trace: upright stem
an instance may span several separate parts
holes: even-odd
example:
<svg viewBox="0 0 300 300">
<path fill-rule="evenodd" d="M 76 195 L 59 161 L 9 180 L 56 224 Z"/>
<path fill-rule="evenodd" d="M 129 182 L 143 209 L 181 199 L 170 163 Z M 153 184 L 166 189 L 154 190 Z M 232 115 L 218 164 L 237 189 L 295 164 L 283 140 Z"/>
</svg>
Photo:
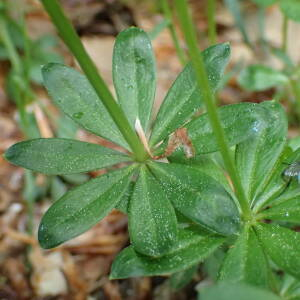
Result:
<svg viewBox="0 0 300 300">
<path fill-rule="evenodd" d="M 253 50 L 253 47 L 248 35 L 248 32 L 247 32 L 244 20 L 244 15 L 243 17 L 241 6 L 243 2 L 244 1 L 236 0 L 224 0 L 224 2 L 228 9 L 231 13 L 233 16 L 235 22 L 242 36 L 245 43 L 249 48 Z"/>
<path fill-rule="evenodd" d="M 145 150 L 143 145 L 134 130 L 133 130 L 120 106 L 116 102 L 104 81 L 98 72 L 96 67 L 87 53 L 81 41 L 70 22 L 64 14 L 57 0 L 41 0 L 44 7 L 50 16 L 59 33 L 66 44 L 77 60 L 83 71 L 89 80 L 103 104 L 104 105 L 116 124 L 118 128 L 133 151 L 136 160 L 143 161 L 149 156 Z"/>
<path fill-rule="evenodd" d="M 17 79 L 23 78 L 23 66 L 21 60 L 14 44 L 11 39 L 9 32 L 8 33 L 7 23 L 4 17 L 0 14 L 0 39 L 3 43 L 7 51 L 12 67 L 13 72 L 12 77 L 12 81 L 16 87 L 15 91 L 16 99 L 16 103 L 18 110 L 20 118 L 20 122 L 23 130 L 27 138 L 28 137 L 27 132 L 27 127 L 28 125 L 24 102 L 21 96 L 21 91 L 22 89 L 18 83 L 17 85 Z"/>
<path fill-rule="evenodd" d="M 288 21 L 289 21 L 287 17 L 288 16 L 283 15 L 282 32 L 282 47 L 281 47 L 283 52 L 286 53 L 287 51 L 288 32 Z"/>
<path fill-rule="evenodd" d="M 8 32 L 6 21 L 2 15 L 0 13 L 0 39 L 3 43 L 7 51 L 10 61 L 15 72 L 20 75 L 22 72 L 22 65 L 19 56 L 13 43 Z"/>
<path fill-rule="evenodd" d="M 261 6 L 259 6 L 258 9 L 258 19 L 259 37 L 259 41 L 262 46 L 262 48 L 264 52 L 264 56 L 268 55 L 269 51 L 268 47 L 268 43 L 266 42 L 265 35 L 265 7 Z"/>
<path fill-rule="evenodd" d="M 242 186 L 241 182 L 230 154 L 230 150 L 220 120 L 212 91 L 210 87 L 204 63 L 199 51 L 197 43 L 196 33 L 192 23 L 191 17 L 188 11 L 188 8 L 186 0 L 175 0 L 175 4 L 188 47 L 192 64 L 195 70 L 198 84 L 204 95 L 203 99 L 204 99 L 210 122 L 218 143 L 219 148 L 226 168 L 230 176 L 235 189 L 236 194 L 245 220 L 251 220 L 251 210 Z"/>
<path fill-rule="evenodd" d="M 21 93 L 23 92 L 23 88 L 21 85 L 22 77 L 19 75 L 13 75 L 12 80 L 15 90 L 14 95 L 15 93 L 15 99 L 19 114 L 20 118 L 20 122 L 22 129 L 23 133 L 24 133 L 26 138 L 31 138 L 30 133 L 28 129 L 28 114 L 27 114 L 23 97 L 25 93 Z"/>
<path fill-rule="evenodd" d="M 290 79 L 290 85 L 295 98 L 296 106 L 297 115 L 300 117 L 300 88 L 298 83 L 297 80 L 293 79 Z"/>
<path fill-rule="evenodd" d="M 25 169 L 25 174 L 24 172 L 25 178 L 25 183 L 24 198 L 26 199 L 27 209 L 28 220 L 27 221 L 27 229 L 29 234 L 31 235 L 33 234 L 34 224 L 34 204 L 35 200 L 33 187 L 34 189 L 35 187 L 34 183 L 35 179 L 35 178 L 32 171 L 30 170 Z"/>
<path fill-rule="evenodd" d="M 208 27 L 208 33 L 210 45 L 213 45 L 217 43 L 217 38 L 216 25 L 215 16 L 216 4 L 215 0 L 207 0 L 207 9 Z"/>
<path fill-rule="evenodd" d="M 26 85 L 29 89 L 30 84 L 29 79 L 29 69 L 31 61 L 31 48 L 30 41 L 28 37 L 25 19 L 25 18 L 24 14 L 22 17 L 21 24 L 22 32 L 24 40 L 24 72 L 26 84 Z"/>
<path fill-rule="evenodd" d="M 178 57 L 182 65 L 185 66 L 187 62 L 186 60 L 186 56 L 182 48 L 179 43 L 179 39 L 178 39 L 177 35 L 172 18 L 172 14 L 171 10 L 169 6 L 168 0 L 162 0 L 161 5 L 162 5 L 162 9 L 165 19 L 169 22 L 168 27 L 174 44 L 176 51 Z"/>
</svg>

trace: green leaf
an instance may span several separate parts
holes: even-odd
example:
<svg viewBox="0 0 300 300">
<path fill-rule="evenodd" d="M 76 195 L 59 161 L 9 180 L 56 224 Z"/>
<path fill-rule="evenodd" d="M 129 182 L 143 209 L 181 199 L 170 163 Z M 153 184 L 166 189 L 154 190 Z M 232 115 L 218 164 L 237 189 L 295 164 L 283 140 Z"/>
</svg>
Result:
<svg viewBox="0 0 300 300">
<path fill-rule="evenodd" d="M 16 165 L 35 171 L 50 175 L 70 174 L 90 171 L 103 168 L 112 165 L 122 162 L 131 161 L 130 157 L 114 150 L 98 145 L 74 140 L 68 139 L 48 138 L 50 139 L 36 139 L 20 142 L 10 147 L 4 154 L 5 158 L 10 162 Z"/>
<path fill-rule="evenodd" d="M 280 295 L 285 299 L 294 300 L 299 300 L 300 298 L 300 281 L 293 277 L 288 274 L 284 274 L 283 278 L 282 279 L 282 283 L 280 291 Z"/>
<path fill-rule="evenodd" d="M 244 69 L 240 74 L 238 80 L 239 84 L 245 89 L 251 91 L 262 91 L 274 87 L 288 83 L 289 81 L 288 77 L 283 73 L 270 67 L 262 65 L 251 65 Z"/>
<path fill-rule="evenodd" d="M 148 32 L 148 35 L 151 40 L 152 40 L 156 39 L 158 35 L 170 25 L 170 20 L 164 19 L 161 21 L 152 28 L 150 32 Z"/>
<path fill-rule="evenodd" d="M 0 60 L 3 61 L 8 59 L 9 58 L 8 53 L 6 49 L 3 45 L 0 44 Z"/>
<path fill-rule="evenodd" d="M 294 151 L 300 148 L 300 136 L 296 136 L 296 137 L 289 139 L 288 142 L 289 148 L 290 146 L 293 151 Z"/>
<path fill-rule="evenodd" d="M 59 177 L 56 176 L 51 179 L 50 187 L 51 199 L 51 200 L 55 201 L 62 197 L 67 191 L 67 188 L 65 184 L 61 181 Z"/>
<path fill-rule="evenodd" d="M 29 170 L 25 170 L 24 175 L 24 182 L 23 191 L 22 196 L 23 194 L 24 200 L 28 203 L 34 203 L 38 198 L 42 196 L 45 188 L 44 186 L 37 185 L 36 178 L 33 173 L 33 172 Z"/>
<path fill-rule="evenodd" d="M 144 167 L 142 167 L 131 198 L 129 204 L 129 230 L 131 242 L 135 249 L 140 253 L 151 256 L 161 256 L 169 251 L 177 240 L 177 221 L 174 209 L 169 200 L 166 196 L 163 189 L 150 172 Z"/>
<path fill-rule="evenodd" d="M 172 163 L 178 163 L 188 165 L 198 169 L 200 171 L 206 174 L 222 184 L 226 191 L 234 198 L 234 194 L 232 190 L 228 180 L 225 175 L 225 170 L 223 169 L 212 159 L 210 154 L 206 155 L 201 155 L 190 158 L 188 158 L 183 154 L 185 153 L 180 153 L 180 155 L 176 156 L 175 150 L 174 155 L 168 157 L 168 160 Z"/>
<path fill-rule="evenodd" d="M 155 92 L 156 86 L 156 78 L 155 61 L 150 40 L 146 32 L 138 28 L 132 27 L 123 31 L 117 36 L 113 54 L 113 78 L 118 100 L 123 110 L 126 114 L 134 129 L 136 119 L 139 119 L 144 130 L 147 131 L 151 115 Z"/>
<path fill-rule="evenodd" d="M 288 53 L 287 53 L 281 48 L 272 47 L 271 49 L 271 53 L 282 63 L 286 66 L 286 71 L 294 72 L 293 71 L 296 66 L 292 59 L 289 55 Z"/>
<path fill-rule="evenodd" d="M 298 198 L 300 194 L 300 186 L 297 180 L 292 180 L 288 182 L 287 183 L 287 187 L 282 194 L 276 197 L 272 197 L 271 200 L 273 201 L 268 201 L 265 206 L 269 206 L 274 207 L 295 198 Z M 267 211 L 263 211 L 263 213 L 265 212 Z"/>
<path fill-rule="evenodd" d="M 56 137 L 61 138 L 63 138 L 76 139 L 76 135 L 78 128 L 78 126 L 72 119 L 65 115 L 62 115 L 58 120 L 57 118 L 56 125 L 57 123 Z"/>
<path fill-rule="evenodd" d="M 66 241 L 75 237 L 86 231 L 98 222 L 112 210 L 120 200 L 126 190 L 130 180 L 133 170 L 135 166 L 124 168 L 116 171 L 107 173 L 73 189 L 68 192 L 51 206 L 43 217 L 39 227 L 38 237 L 40 245 L 46 249 L 55 247 Z"/>
<path fill-rule="evenodd" d="M 223 246 L 218 249 L 207 258 L 203 263 L 203 265 L 201 269 L 213 282 L 217 282 L 218 278 L 219 271 L 220 269 L 226 253 L 224 252 L 227 250 L 227 246 L 229 241 L 227 241 L 226 245 Z M 235 236 L 231 237 L 234 238 L 234 237 Z"/>
<path fill-rule="evenodd" d="M 173 290 L 177 291 L 181 289 L 191 282 L 197 270 L 198 266 L 199 265 L 195 265 L 190 268 L 187 269 L 173 274 L 172 275 L 169 280 L 170 285 Z"/>
<path fill-rule="evenodd" d="M 191 64 L 188 64 L 179 75 L 168 92 L 160 108 L 155 122 L 150 140 L 150 146 L 153 146 L 165 138 L 182 125 L 196 113 L 199 109 L 203 107 L 203 92 L 198 89 L 195 73 Z M 230 54 L 230 48 L 229 44 L 225 43 L 213 46 L 202 52 L 203 59 L 206 67 L 210 84 L 213 90 L 216 90 L 229 60 Z"/>
<path fill-rule="evenodd" d="M 276 169 L 275 163 L 281 155 L 286 143 L 287 127 L 287 121 L 285 113 L 281 105 L 272 101 L 267 101 L 260 104 L 260 108 L 264 108 L 264 114 L 262 120 L 265 120 L 265 125 L 257 127 L 257 131 L 254 135 L 236 146 L 236 166 L 248 199 L 254 202 L 257 194 L 262 191 L 272 177 L 273 173 Z"/>
<path fill-rule="evenodd" d="M 27 137 L 31 139 L 40 138 L 40 133 L 35 115 L 33 113 L 27 112 L 26 111 L 27 118 L 27 122 L 26 129 L 25 127 L 24 129 L 22 124 L 19 125 L 21 129 L 22 127 L 23 132 L 26 132 Z"/>
<path fill-rule="evenodd" d="M 42 73 L 45 87 L 55 103 L 64 113 L 70 117 L 83 128 L 97 135 L 107 139 L 129 149 L 129 147 L 109 114 L 86 77 L 75 70 L 64 65 L 55 63 L 50 63 L 42 68 Z"/>
<path fill-rule="evenodd" d="M 76 174 L 65 174 L 61 176 L 66 182 L 72 184 L 77 185 L 85 183 L 90 178 L 88 174 L 78 173 Z"/>
<path fill-rule="evenodd" d="M 121 199 L 117 204 L 115 208 L 125 214 L 128 214 L 129 212 L 129 203 L 132 196 L 133 190 L 134 190 L 135 182 L 130 182 L 130 183 L 126 191 L 123 195 Z"/>
<path fill-rule="evenodd" d="M 262 289 L 252 286 L 241 284 L 232 284 L 223 282 L 216 285 L 206 288 L 204 288 L 203 292 L 201 291 L 198 299 L 205 300 L 231 300 L 235 299 L 242 300 L 282 300 L 282 298 L 274 294 L 267 290 Z"/>
<path fill-rule="evenodd" d="M 239 212 L 234 202 L 229 193 L 225 190 L 223 186 L 211 177 L 195 168 L 188 166 L 178 164 L 154 163 L 148 163 L 152 171 L 163 186 L 167 196 L 172 202 L 176 209 L 185 216 L 208 229 L 221 234 L 230 235 L 236 232 L 239 228 Z"/>
<path fill-rule="evenodd" d="M 245 43 L 249 46 L 252 47 L 251 43 L 246 27 L 245 21 L 245 17 L 243 16 L 242 5 L 244 2 L 245 1 L 235 0 L 225 0 L 224 2 L 227 8 L 231 13 L 233 16 L 235 23 L 241 34 Z"/>
<path fill-rule="evenodd" d="M 8 13 L 4 14 L 3 13 L 1 17 L 5 19 L 5 21 L 7 24 L 7 29 L 10 37 L 12 41 L 16 48 L 20 50 L 24 50 L 24 46 L 25 42 L 24 38 L 23 29 L 21 25 L 16 21 L 12 18 L 8 16 Z M 2 44 L 2 41 L 0 41 L 0 44 Z"/>
<path fill-rule="evenodd" d="M 300 1 L 298 0 L 280 0 L 280 7 L 282 11 L 283 14 L 290 19 L 297 22 L 300 22 Z"/>
<path fill-rule="evenodd" d="M 268 288 L 268 279 L 269 271 L 265 255 L 262 249 L 255 233 L 252 228 L 247 226 L 240 235 L 237 240 L 233 246 L 227 253 L 223 262 L 219 275 L 219 279 L 223 281 L 234 283 L 247 283 L 247 284 Z"/>
<path fill-rule="evenodd" d="M 245 140 L 251 135 L 253 135 L 261 126 L 263 122 L 262 119 L 262 109 L 258 104 L 252 103 L 241 103 L 237 104 L 223 106 L 219 108 L 219 114 L 229 145 L 232 146 Z M 218 143 L 210 124 L 208 114 L 206 113 L 188 123 L 185 127 L 188 131 L 188 135 L 196 152 L 196 155 L 218 151 Z"/>
<path fill-rule="evenodd" d="M 31 80 L 37 84 L 43 84 L 43 79 L 41 70 L 41 66 L 50 63 L 59 63 L 63 64 L 64 60 L 63 56 L 62 56 L 53 49 L 55 41 L 53 36 L 45 36 L 31 43 L 30 54 L 31 52 L 31 59 L 29 67 L 29 76 Z"/>
<path fill-rule="evenodd" d="M 272 206 L 272 207 L 266 210 L 261 214 L 261 218 L 275 220 L 288 222 L 293 223 L 300 224 L 300 191 L 297 196 L 286 201 L 280 204 Z"/>
<path fill-rule="evenodd" d="M 110 278 L 115 279 L 143 276 L 151 276 L 175 273 L 176 272 L 187 269 L 202 261 L 221 245 L 224 241 L 223 238 L 213 235 L 207 233 L 194 228 L 179 229 L 178 236 L 178 240 L 171 252 L 159 258 L 151 258 L 135 252 L 132 246 L 125 249 L 117 256 L 113 263 Z"/>
<path fill-rule="evenodd" d="M 260 6 L 266 7 L 272 5 L 278 1 L 276 0 L 252 0 L 253 2 Z"/>
<path fill-rule="evenodd" d="M 258 232 L 258 236 L 262 243 L 265 250 L 277 266 L 295 277 L 300 278 L 300 234 L 296 232 L 278 225 L 260 223 L 255 226 L 256 231 Z"/>
<path fill-rule="evenodd" d="M 270 204 L 278 203 L 282 202 L 283 198 L 290 199 L 298 195 L 300 191 L 295 193 L 291 191 L 297 189 L 298 191 L 298 187 L 291 183 L 291 178 L 287 178 L 284 176 L 284 172 L 291 163 L 300 159 L 300 148 L 298 151 L 292 152 L 292 149 L 290 147 L 286 146 L 280 157 L 276 163 L 274 172 L 270 181 L 257 198 L 255 204 L 254 210 L 257 211 L 266 206 Z"/>
</svg>

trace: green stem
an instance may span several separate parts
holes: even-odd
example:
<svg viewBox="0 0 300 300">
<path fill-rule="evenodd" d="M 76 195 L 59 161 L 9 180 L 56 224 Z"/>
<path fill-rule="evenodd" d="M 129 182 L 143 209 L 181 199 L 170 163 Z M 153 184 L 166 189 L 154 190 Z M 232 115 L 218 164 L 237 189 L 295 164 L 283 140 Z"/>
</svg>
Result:
<svg viewBox="0 0 300 300">
<path fill-rule="evenodd" d="M 30 134 L 28 128 L 28 116 L 26 111 L 25 106 L 22 95 L 24 95 L 24 93 L 22 93 L 23 88 L 21 85 L 22 77 L 21 77 L 18 75 L 13 75 L 12 80 L 13 86 L 14 84 L 15 92 L 14 90 L 15 99 L 19 114 L 20 118 L 20 122 L 22 129 L 23 132 L 26 138 L 30 138 Z"/>
<path fill-rule="evenodd" d="M 288 24 L 289 20 L 288 20 L 287 16 L 284 15 L 283 17 L 282 32 L 282 47 L 281 47 L 283 52 L 286 53 L 287 51 L 288 32 Z"/>
<path fill-rule="evenodd" d="M 273 100 L 279 103 L 280 103 L 283 98 L 284 97 L 286 92 L 284 88 L 278 88 L 276 91 L 275 95 L 273 96 Z"/>
<path fill-rule="evenodd" d="M 300 116 L 300 88 L 298 82 L 294 79 L 290 79 L 290 85 L 292 89 L 293 94 L 294 94 L 296 105 L 297 115 Z"/>
<path fill-rule="evenodd" d="M 244 20 L 244 17 L 242 13 L 242 9 L 241 7 L 244 1 L 236 0 L 224 0 L 224 2 L 226 6 L 231 13 L 238 28 L 241 34 L 246 45 L 252 50 L 253 50 L 253 47 L 247 32 L 246 27 Z"/>
<path fill-rule="evenodd" d="M 15 47 L 10 37 L 7 26 L 6 22 L 5 17 L 0 14 L 0 38 L 2 41 L 6 49 L 9 56 L 10 61 L 15 72 L 20 75 L 22 74 L 22 65 L 19 56 Z"/>
<path fill-rule="evenodd" d="M 65 16 L 57 0 L 41 0 L 44 7 L 50 16 L 60 35 L 63 40 L 77 60 L 83 71 L 94 88 L 97 94 L 116 124 L 125 139 L 131 148 L 137 161 L 144 161 L 148 156 L 148 155 L 136 133 L 132 128 L 122 110 L 115 100 L 107 86 L 97 70 L 95 65 L 87 53 L 80 39 L 69 20 Z"/>
<path fill-rule="evenodd" d="M 28 126 L 26 110 L 25 109 L 25 105 L 21 95 L 22 88 L 19 83 L 23 76 L 23 67 L 22 62 L 16 49 L 12 41 L 7 27 L 7 23 L 4 16 L 0 15 L 0 37 L 7 51 L 12 67 L 14 73 L 11 75 L 13 84 L 14 82 L 15 89 L 14 94 L 15 92 L 16 99 L 15 99 L 20 117 L 20 121 L 22 129 L 27 137 L 27 126 Z"/>
<path fill-rule="evenodd" d="M 34 180 L 35 180 L 34 176 L 32 171 L 28 170 L 25 169 L 25 186 L 24 197 L 26 201 L 27 209 L 27 218 L 28 216 L 27 225 L 27 230 L 30 235 L 34 234 L 33 233 L 34 225 L 34 206 L 35 198 L 33 194 L 34 193 L 32 189 Z"/>
<path fill-rule="evenodd" d="M 169 6 L 168 0 L 162 0 L 161 4 L 163 13 L 165 18 L 168 22 L 169 23 L 168 27 L 174 44 L 176 51 L 178 57 L 182 65 L 185 66 L 187 62 L 185 53 L 181 47 L 177 35 L 172 18 L 172 14 L 171 10 Z"/>
<path fill-rule="evenodd" d="M 269 52 L 268 45 L 267 41 L 266 43 L 265 32 L 265 7 L 261 6 L 259 6 L 258 11 L 258 19 L 259 37 L 259 41 L 262 46 L 264 56 L 267 56 Z"/>
<path fill-rule="evenodd" d="M 191 61 L 195 71 L 198 84 L 203 93 L 203 98 L 205 103 L 211 126 L 216 137 L 220 151 L 224 161 L 225 166 L 231 178 L 242 212 L 244 220 L 251 220 L 251 210 L 242 186 L 241 181 L 236 170 L 234 163 L 230 154 L 230 149 L 228 145 L 222 125 L 220 120 L 212 91 L 210 87 L 204 63 L 202 58 L 199 52 L 195 29 L 193 27 L 186 0 L 175 0 L 175 4 L 182 28 L 188 47 L 190 53 Z"/>
<path fill-rule="evenodd" d="M 208 27 L 208 34 L 210 45 L 213 45 L 217 43 L 217 36 L 216 25 L 215 16 L 216 4 L 215 0 L 207 0 L 207 9 Z"/>
<path fill-rule="evenodd" d="M 21 28 L 24 41 L 24 64 L 23 62 L 24 68 L 24 78 L 25 88 L 24 99 L 24 103 L 28 103 L 30 99 L 31 98 L 35 98 L 34 93 L 31 88 L 30 86 L 30 82 L 29 73 L 31 61 L 31 45 L 29 37 L 28 38 L 24 12 L 23 14 L 20 28 Z"/>
</svg>

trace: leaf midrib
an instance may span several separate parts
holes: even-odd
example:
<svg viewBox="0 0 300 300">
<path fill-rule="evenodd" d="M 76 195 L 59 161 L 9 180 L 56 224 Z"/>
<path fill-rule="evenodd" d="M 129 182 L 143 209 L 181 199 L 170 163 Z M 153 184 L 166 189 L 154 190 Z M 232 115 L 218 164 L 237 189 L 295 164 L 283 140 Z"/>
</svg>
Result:
<svg viewBox="0 0 300 300">
<path fill-rule="evenodd" d="M 111 191 L 114 187 L 117 184 L 127 176 L 129 176 L 130 172 L 132 171 L 130 167 L 125 174 L 124 174 L 116 181 L 103 193 L 97 198 L 88 203 L 87 205 L 82 207 L 73 214 L 62 220 L 64 221 L 60 222 L 56 222 L 53 226 L 50 227 L 54 230 L 50 230 L 53 232 L 56 228 L 61 226 L 68 222 L 69 220 L 73 219 L 77 216 L 84 210 L 85 210 L 96 202 L 98 202 L 101 197 Z M 122 192 L 120 196 L 118 199 L 122 196 Z M 128 182 L 129 184 L 129 179 Z M 125 188 L 124 190 L 126 190 Z"/>
</svg>

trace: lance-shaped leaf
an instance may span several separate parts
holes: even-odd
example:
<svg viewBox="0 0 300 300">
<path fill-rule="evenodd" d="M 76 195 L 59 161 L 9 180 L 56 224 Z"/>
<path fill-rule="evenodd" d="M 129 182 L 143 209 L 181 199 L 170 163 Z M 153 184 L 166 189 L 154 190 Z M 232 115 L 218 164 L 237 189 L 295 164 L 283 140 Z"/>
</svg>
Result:
<svg viewBox="0 0 300 300">
<path fill-rule="evenodd" d="M 248 46 L 252 46 L 250 38 L 248 33 L 247 26 L 245 22 L 245 18 L 243 12 L 243 3 L 238 0 L 224 0 L 224 3 L 226 7 L 230 12 L 233 17 L 235 24 L 239 31 L 244 41 Z"/>
<path fill-rule="evenodd" d="M 128 145 L 119 131 L 117 127 L 91 85 L 85 76 L 73 69 L 61 64 L 51 63 L 43 67 L 42 70 L 44 84 L 48 92 L 57 106 L 67 115 L 82 127 L 87 130 L 97 135 L 107 139 L 128 149 Z"/>
<path fill-rule="evenodd" d="M 151 256 L 161 256 L 169 251 L 177 240 L 177 221 L 174 209 L 169 200 L 166 196 L 164 191 L 160 185 L 149 171 L 144 167 L 142 167 L 132 195 L 129 204 L 129 230 L 131 242 L 135 249 L 140 253 Z"/>
<path fill-rule="evenodd" d="M 299 0 L 280 0 L 280 7 L 284 15 L 285 15 L 290 19 L 297 22 L 300 22 L 300 4 Z"/>
<path fill-rule="evenodd" d="M 292 198 L 297 197 L 300 193 L 299 184 L 294 184 L 296 180 L 290 181 L 293 179 L 283 175 L 286 169 L 290 167 L 292 163 L 298 161 L 300 158 L 300 149 L 294 152 L 293 153 L 291 148 L 287 146 L 282 153 L 280 157 L 277 161 L 275 166 L 275 170 L 268 184 L 261 192 L 258 196 L 255 203 L 253 210 L 257 212 L 262 209 L 261 208 L 271 204 L 272 205 L 281 203 Z"/>
<path fill-rule="evenodd" d="M 300 224 L 300 192 L 298 188 L 298 194 L 296 197 L 286 200 L 282 203 L 277 205 L 275 205 L 268 209 L 262 212 L 261 217 L 261 218 L 282 221 L 289 222 L 297 224 Z"/>
<path fill-rule="evenodd" d="M 275 163 L 281 155 L 286 143 L 287 127 L 287 121 L 285 113 L 280 104 L 272 101 L 266 101 L 259 105 L 264 109 L 264 118 L 265 122 L 264 126 L 258 127 L 254 135 L 236 146 L 236 166 L 242 182 L 246 195 L 253 201 L 255 200 L 255 196 L 261 192 L 271 179 L 273 173 L 276 169 Z"/>
<path fill-rule="evenodd" d="M 129 203 L 132 196 L 135 184 L 135 183 L 133 180 L 129 185 L 126 191 L 123 195 L 121 199 L 117 204 L 115 208 L 125 214 L 128 214 L 129 210 Z"/>
<path fill-rule="evenodd" d="M 113 56 L 113 78 L 118 100 L 123 110 L 126 114 L 133 128 L 138 117 L 141 122 L 141 124 L 145 131 L 147 131 L 151 115 L 155 92 L 156 86 L 156 78 L 155 61 L 150 40 L 146 32 L 138 28 L 133 27 L 123 31 L 117 36 Z"/>
<path fill-rule="evenodd" d="M 271 258 L 279 268 L 283 269 L 283 270 L 299 279 L 300 277 L 300 233 L 291 230 L 278 225 L 259 223 L 261 224 L 257 224 L 255 228 L 258 233 L 258 236 L 261 241 L 264 248 L 266 252 Z"/>
<path fill-rule="evenodd" d="M 239 103 L 241 104 L 227 105 L 219 108 L 219 114 L 228 142 L 230 146 L 234 145 L 243 141 L 257 131 L 262 125 L 262 116 L 261 112 L 262 110 L 257 104 L 251 103 Z M 188 133 L 188 137 L 192 143 L 196 154 L 200 154 L 218 151 L 219 147 L 214 133 L 211 127 L 207 113 L 204 114 L 188 123 L 185 127 Z"/>
<path fill-rule="evenodd" d="M 228 251 L 226 256 L 223 262 L 219 275 L 219 279 L 227 282 L 238 283 L 245 283 L 258 286 L 268 288 L 268 279 L 269 271 L 265 255 L 263 251 L 255 233 L 251 227 L 246 226 L 241 234 L 236 241 L 232 248 Z"/>
<path fill-rule="evenodd" d="M 271 207 L 276 206 L 295 198 L 298 198 L 300 194 L 300 186 L 296 178 L 295 180 L 288 181 L 287 184 L 288 185 L 285 191 L 280 195 L 273 199 L 270 199 L 273 201 L 269 202 L 271 203 L 267 202 L 266 205 L 270 204 Z M 267 211 L 262 211 L 265 212 Z"/>
<path fill-rule="evenodd" d="M 178 163 L 188 165 L 198 169 L 200 171 L 206 174 L 214 179 L 223 185 L 223 186 L 229 194 L 233 197 L 235 196 L 233 191 L 230 185 L 228 180 L 225 175 L 225 170 L 221 168 L 221 166 L 213 159 L 212 158 L 210 154 L 206 155 L 200 155 L 195 157 L 189 158 L 186 157 L 182 151 L 175 151 L 173 156 L 168 157 L 168 160 L 172 163 Z"/>
<path fill-rule="evenodd" d="M 199 110 L 203 105 L 203 93 L 198 87 L 195 73 L 191 64 L 188 64 L 185 68 L 179 75 L 166 96 L 159 110 L 153 129 L 152 135 L 150 141 L 150 146 L 153 146 L 165 138 L 179 127 L 181 126 Z M 202 52 L 202 55 L 206 68 L 211 87 L 215 92 L 229 60 L 230 52 L 230 45 L 226 43 L 224 44 L 219 44 L 211 47 Z"/>
<path fill-rule="evenodd" d="M 178 233 L 178 241 L 170 252 L 164 256 L 157 258 L 152 258 L 142 255 L 135 251 L 133 247 L 131 246 L 123 250 L 116 258 L 113 263 L 110 278 L 115 279 L 142 276 L 151 276 L 169 274 L 184 270 L 193 266 L 206 258 L 224 242 L 224 238 L 209 234 L 196 228 L 187 228 L 185 229 L 180 229 Z"/>
<path fill-rule="evenodd" d="M 41 138 L 20 142 L 10 147 L 5 153 L 5 158 L 13 164 L 35 171 L 50 175 L 71 174 L 90 171 L 103 168 L 112 165 L 122 162 L 131 161 L 130 157 L 114 150 L 99 145 L 68 139 L 51 138 L 45 139 Z"/>
<path fill-rule="evenodd" d="M 189 268 L 179 272 L 173 273 L 169 280 L 170 287 L 175 291 L 179 291 L 191 282 L 194 276 L 197 271 L 198 266 L 197 264 Z"/>
<path fill-rule="evenodd" d="M 235 299 L 242 300 L 282 300 L 283 298 L 278 296 L 267 290 L 259 288 L 254 286 L 242 284 L 231 284 L 226 282 L 204 288 L 203 291 L 201 289 L 198 300 L 231 300 Z"/>
<path fill-rule="evenodd" d="M 274 87 L 288 83 L 289 81 L 288 77 L 282 72 L 263 65 L 251 65 L 244 69 L 241 73 L 238 79 L 239 84 L 246 90 L 255 91 L 262 91 Z"/>
<path fill-rule="evenodd" d="M 281 281 L 282 282 L 280 290 L 280 295 L 285 299 L 295 300 L 299 300 L 300 298 L 300 281 L 294 277 L 289 275 L 290 274 L 285 273 Z"/>
<path fill-rule="evenodd" d="M 107 173 L 75 188 L 68 192 L 51 206 L 43 217 L 39 227 L 38 237 L 41 246 L 46 249 L 55 247 L 64 242 L 83 233 L 97 223 L 111 211 L 120 200 L 123 194 L 127 189 L 133 170 L 137 166 L 133 166 Z"/>
<path fill-rule="evenodd" d="M 155 163 L 149 163 L 151 169 L 164 188 L 166 194 L 176 209 L 185 216 L 208 229 L 221 234 L 228 235 L 235 233 L 239 227 L 239 212 L 234 202 L 229 193 L 225 190 L 223 186 L 211 177 L 195 168 L 188 166 L 177 164 Z"/>
</svg>

